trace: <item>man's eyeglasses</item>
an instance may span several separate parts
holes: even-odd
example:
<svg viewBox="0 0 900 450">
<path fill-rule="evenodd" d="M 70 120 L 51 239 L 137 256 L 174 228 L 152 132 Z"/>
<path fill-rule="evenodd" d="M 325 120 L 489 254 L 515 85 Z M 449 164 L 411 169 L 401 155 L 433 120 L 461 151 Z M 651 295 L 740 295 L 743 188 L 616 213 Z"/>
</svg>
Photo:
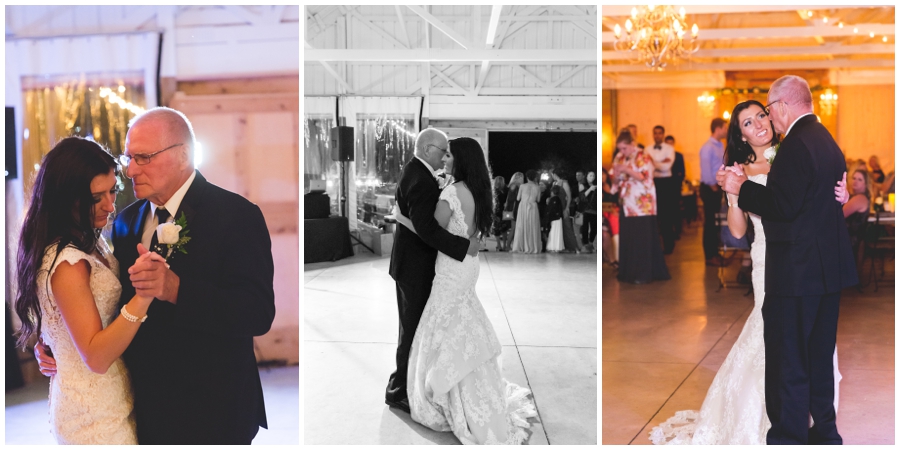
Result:
<svg viewBox="0 0 900 450">
<path fill-rule="evenodd" d="M 183 145 L 183 143 L 179 143 L 168 147 L 162 150 L 155 152 L 151 154 L 136 154 L 131 156 L 123 154 L 119 156 L 119 162 L 124 166 L 128 166 L 132 159 L 138 165 L 145 165 L 151 162 L 152 157 L 175 147 Z"/>
<path fill-rule="evenodd" d="M 785 102 L 781 100 L 777 100 L 770 103 L 764 107 L 764 112 L 768 115 L 770 115 L 770 107 L 775 104 L 781 102 L 779 103 L 783 103 L 787 106 L 788 104 Z"/>
<path fill-rule="evenodd" d="M 446 154 L 448 150 L 447 149 L 443 149 L 435 145 L 431 144 L 427 144 L 426 147 L 433 147 L 437 149 L 443 153 L 444 154 Z"/>
</svg>

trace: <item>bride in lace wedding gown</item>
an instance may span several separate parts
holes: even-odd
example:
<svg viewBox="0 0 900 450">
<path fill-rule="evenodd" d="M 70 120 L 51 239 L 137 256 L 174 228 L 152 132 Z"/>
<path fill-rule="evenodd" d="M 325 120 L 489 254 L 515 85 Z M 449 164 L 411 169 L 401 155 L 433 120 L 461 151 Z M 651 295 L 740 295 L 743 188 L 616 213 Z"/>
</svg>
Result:
<svg viewBox="0 0 900 450">
<path fill-rule="evenodd" d="M 765 352 L 762 310 L 765 294 L 765 271 L 766 239 L 760 216 L 748 214 L 754 230 L 754 239 L 751 245 L 752 279 L 754 305 L 741 333 L 713 380 L 700 411 L 686 410 L 680 411 L 650 432 L 650 440 L 655 444 L 682 445 L 765 445 L 767 432 L 771 425 L 765 410 Z M 734 145 L 735 137 L 743 141 L 744 154 L 735 158 L 729 153 L 729 160 L 744 161 L 749 180 L 765 186 L 767 179 L 768 167 L 767 156 L 774 152 L 772 127 L 760 103 L 749 101 L 736 106 L 731 123 L 740 127 L 739 131 L 728 130 L 729 150 L 740 154 L 741 148 Z M 747 225 L 744 213 L 736 208 L 737 200 L 730 197 L 728 221 L 732 233 L 742 234 Z M 838 408 L 838 386 L 841 376 L 838 369 L 836 348 L 834 355 L 835 412 Z M 755 160 L 748 159 L 749 152 L 754 152 Z M 843 196 L 836 188 L 836 197 Z M 755 174 L 749 176 L 751 169 Z"/>
<path fill-rule="evenodd" d="M 417 328 L 410 353 L 407 391 L 412 420 L 437 431 L 452 431 L 463 444 L 522 444 L 528 437 L 528 418 L 536 416 L 534 404 L 528 397 L 530 391 L 507 381 L 501 375 L 501 346 L 496 333 L 475 291 L 480 265 L 477 257 L 467 256 L 462 263 L 438 252 L 432 290 Z M 468 237 L 474 227 L 474 219 L 467 219 L 464 202 L 471 203 L 473 196 L 462 180 L 446 187 L 438 197 L 449 206 L 450 216 L 445 228 L 457 236 Z M 475 140 L 460 137 L 450 142 L 451 155 L 448 163 L 462 164 L 462 158 L 483 158 L 483 153 Z M 397 213 L 397 221 L 415 231 L 409 220 Z M 482 161 L 481 166 L 487 181 L 487 169 Z M 466 200 L 461 201 L 458 190 Z"/>
<path fill-rule="evenodd" d="M 39 335 L 55 359 L 55 371 L 42 367 L 42 373 L 51 375 L 49 399 L 51 432 L 60 444 L 137 444 L 130 379 L 120 355 L 133 338 L 153 298 L 135 296 L 119 310 L 121 287 L 119 279 L 119 264 L 99 232 L 106 225 L 114 207 L 117 185 L 118 166 L 112 156 L 96 143 L 75 137 L 61 140 L 46 156 L 35 180 L 31 203 L 22 227 L 17 264 L 18 291 L 14 307 L 22 321 L 18 345 L 24 345 L 29 338 Z M 147 254 L 138 259 L 164 260 L 157 254 Z M 34 347 L 42 364 L 41 354 L 40 343 Z"/>
</svg>

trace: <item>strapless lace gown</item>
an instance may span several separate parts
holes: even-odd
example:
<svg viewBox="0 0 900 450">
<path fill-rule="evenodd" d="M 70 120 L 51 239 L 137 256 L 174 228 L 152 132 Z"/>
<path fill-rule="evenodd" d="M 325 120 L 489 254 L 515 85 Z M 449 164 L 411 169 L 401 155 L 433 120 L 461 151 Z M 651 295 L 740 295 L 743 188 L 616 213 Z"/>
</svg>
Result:
<svg viewBox="0 0 900 450">
<path fill-rule="evenodd" d="M 732 445 L 765 445 L 767 432 L 771 425 L 765 410 L 765 353 L 763 319 L 761 310 L 765 296 L 765 269 L 766 239 L 760 216 L 749 214 L 754 230 L 754 240 L 751 246 L 752 282 L 754 293 L 754 306 L 738 338 L 715 377 L 699 412 L 694 410 L 680 411 L 650 432 L 650 440 L 655 444 L 683 444 L 702 445 L 709 444 Z M 838 384 L 841 378 L 837 363 L 836 350 L 834 355 L 835 399 L 835 412 L 838 407 Z M 748 177 L 750 181 L 765 185 L 767 180 L 766 173 Z"/>
<path fill-rule="evenodd" d="M 437 431 L 452 431 L 463 444 L 519 444 L 527 439 L 528 418 L 536 416 L 534 404 L 528 397 L 530 391 L 507 381 L 501 375 L 501 345 L 489 319 L 475 292 L 475 286 L 479 273 L 479 259 L 467 255 L 462 263 L 438 252 L 432 290 L 415 334 L 410 354 L 407 390 L 412 420 Z M 452 211 L 447 230 L 454 235 L 467 237 L 467 227 L 454 184 L 441 191 L 440 199 L 448 202 Z"/>
<path fill-rule="evenodd" d="M 104 375 L 91 372 L 83 361 L 74 344 L 60 313 L 52 293 L 48 291 L 49 285 L 48 279 L 62 262 L 74 264 L 84 259 L 90 264 L 90 286 L 104 329 L 115 318 L 122 288 L 118 276 L 119 264 L 104 243 L 100 242 L 101 252 L 110 264 L 109 268 L 96 257 L 85 253 L 73 247 L 65 247 L 56 258 L 56 244 L 47 248 L 38 280 L 38 293 L 42 315 L 42 339 L 52 350 L 57 363 L 57 374 L 50 380 L 50 430 L 60 444 L 137 444 L 130 378 L 121 358 L 116 360 Z"/>
</svg>

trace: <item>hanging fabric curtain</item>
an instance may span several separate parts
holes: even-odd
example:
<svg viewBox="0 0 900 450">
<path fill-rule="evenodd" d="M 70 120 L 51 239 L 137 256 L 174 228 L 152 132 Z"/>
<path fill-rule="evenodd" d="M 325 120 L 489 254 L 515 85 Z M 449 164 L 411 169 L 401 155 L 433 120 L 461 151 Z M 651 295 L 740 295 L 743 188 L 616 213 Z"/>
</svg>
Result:
<svg viewBox="0 0 900 450">
<path fill-rule="evenodd" d="M 331 214 L 340 215 L 340 164 L 332 159 L 331 154 L 330 131 L 337 123 L 336 112 L 336 97 L 304 97 L 304 150 L 302 171 L 304 175 L 304 190 L 308 189 L 311 180 L 326 180 L 326 192 L 329 196 L 331 205 Z"/>
<path fill-rule="evenodd" d="M 413 155 L 415 138 L 420 128 L 419 120 L 422 102 L 422 97 L 341 97 L 339 110 L 347 125 L 354 127 L 355 141 L 355 155 L 350 172 L 352 179 L 348 184 L 348 204 L 350 208 L 350 225 L 352 229 L 358 228 L 358 221 L 377 227 L 383 222 L 383 215 L 389 211 L 402 167 Z"/>
</svg>

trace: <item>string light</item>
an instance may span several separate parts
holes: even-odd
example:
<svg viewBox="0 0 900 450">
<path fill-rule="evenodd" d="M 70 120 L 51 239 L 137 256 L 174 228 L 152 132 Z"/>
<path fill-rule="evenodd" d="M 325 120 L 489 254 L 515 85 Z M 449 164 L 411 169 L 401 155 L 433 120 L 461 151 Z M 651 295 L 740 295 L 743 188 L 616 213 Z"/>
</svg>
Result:
<svg viewBox="0 0 900 450">
<path fill-rule="evenodd" d="M 126 101 L 114 92 L 110 88 L 102 87 L 99 94 L 100 98 L 108 98 L 109 102 L 117 105 L 122 108 L 126 109 L 136 115 L 143 113 L 145 109 Z M 123 93 L 125 89 L 124 86 L 119 86 L 118 91 Z"/>
</svg>

